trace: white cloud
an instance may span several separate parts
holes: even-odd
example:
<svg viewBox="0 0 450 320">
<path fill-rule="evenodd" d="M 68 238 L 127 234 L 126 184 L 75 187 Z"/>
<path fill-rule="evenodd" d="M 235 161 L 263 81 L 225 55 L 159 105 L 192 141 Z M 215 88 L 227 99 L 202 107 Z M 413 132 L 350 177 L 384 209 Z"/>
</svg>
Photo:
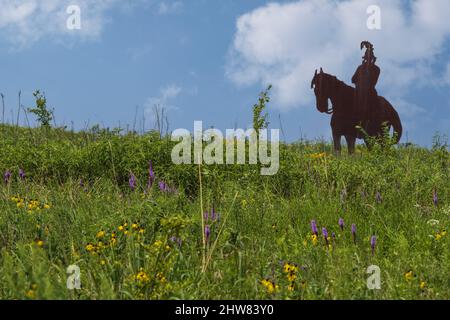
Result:
<svg viewBox="0 0 450 320">
<path fill-rule="evenodd" d="M 12 43 L 21 47 L 25 47 L 48 35 L 76 35 L 83 38 L 95 38 L 100 34 L 107 20 L 104 14 L 106 10 L 115 4 L 116 0 L 109 0 L 91 1 L 81 0 L 76 2 L 61 0 L 25 0 L 21 1 L 9 0 L 0 0 L 0 27 L 2 29 L 2 36 Z M 72 4 L 79 5 L 81 9 L 82 25 L 81 30 L 68 30 L 66 26 L 66 22 L 69 16 L 66 12 L 67 7 Z"/>
<path fill-rule="evenodd" d="M 145 4 L 151 0 L 72 0 L 0 0 L 0 36 L 9 42 L 16 48 L 21 48 L 26 47 L 47 36 L 51 36 L 63 41 L 74 37 L 82 39 L 95 39 L 99 37 L 103 31 L 105 26 L 111 20 L 108 16 L 108 11 L 116 7 L 126 11 L 136 6 Z M 70 15 L 65 10 L 71 5 L 78 5 L 81 10 L 81 20 L 82 24 L 80 30 L 68 30 L 66 22 Z"/>
<path fill-rule="evenodd" d="M 413 0 L 405 8 L 405 0 L 348 0 L 344 1 L 322 0 L 304 0 L 285 4 L 271 3 L 241 16 L 237 21 L 237 31 L 231 48 L 227 68 L 227 76 L 238 85 L 265 84 L 274 84 L 274 101 L 277 106 L 284 109 L 310 105 L 313 100 L 310 83 L 314 70 L 323 67 L 326 72 L 337 75 L 340 79 L 349 83 L 352 74 L 361 60 L 363 52 L 358 49 L 362 40 L 369 40 L 374 44 L 378 62 L 382 70 L 378 91 L 389 98 L 400 99 L 409 87 L 431 84 L 431 65 L 450 36 L 450 26 L 447 15 L 450 10 L 450 0 Z M 378 31 L 366 28 L 368 5 L 376 4 L 381 7 L 382 29 Z"/>
<path fill-rule="evenodd" d="M 176 109 L 176 107 L 172 105 L 171 105 L 173 100 L 175 99 L 182 93 L 183 89 L 180 87 L 173 84 L 160 89 L 160 91 L 159 96 L 155 97 L 148 98 L 145 104 L 145 109 L 148 110 L 152 110 L 155 106 L 159 106 L 165 108 L 166 110 L 171 109 Z"/>
<path fill-rule="evenodd" d="M 162 96 L 163 101 L 167 101 L 167 100 L 175 98 L 181 93 L 182 89 L 182 88 L 175 85 L 171 85 L 161 90 Z"/>
<path fill-rule="evenodd" d="M 184 7 L 183 2 L 179 1 L 167 2 L 169 1 L 164 1 L 159 3 L 158 13 L 162 15 L 169 14 L 177 13 Z"/>
</svg>

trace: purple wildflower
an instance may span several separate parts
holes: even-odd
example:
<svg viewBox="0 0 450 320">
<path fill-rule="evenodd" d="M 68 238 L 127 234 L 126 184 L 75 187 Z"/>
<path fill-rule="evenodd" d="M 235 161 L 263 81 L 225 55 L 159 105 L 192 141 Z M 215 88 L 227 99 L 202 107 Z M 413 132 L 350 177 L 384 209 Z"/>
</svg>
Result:
<svg viewBox="0 0 450 320">
<path fill-rule="evenodd" d="M 208 243 L 210 238 L 211 230 L 209 225 L 206 225 L 205 228 L 204 233 L 205 231 L 205 237 L 206 243 Z"/>
<path fill-rule="evenodd" d="M 376 195 L 376 202 L 379 204 L 381 204 L 383 200 L 382 196 L 380 192 L 377 192 Z"/>
<path fill-rule="evenodd" d="M 204 221 L 206 221 L 207 222 L 209 218 L 209 212 L 205 211 L 207 212 L 204 212 L 203 217 Z"/>
<path fill-rule="evenodd" d="M 433 192 L 433 202 L 436 207 L 438 206 L 438 202 L 439 202 L 438 198 L 438 194 L 436 189 L 434 189 Z"/>
<path fill-rule="evenodd" d="M 150 160 L 149 165 L 149 173 L 148 184 L 148 188 L 151 188 L 155 180 L 155 174 L 153 170 L 152 163 Z"/>
<path fill-rule="evenodd" d="M 4 180 L 5 184 L 8 184 L 10 181 L 12 174 L 8 169 L 4 174 Z"/>
<path fill-rule="evenodd" d="M 345 223 L 343 218 L 340 218 L 338 223 L 342 231 L 344 230 L 345 224 Z"/>
<path fill-rule="evenodd" d="M 130 175 L 129 181 L 129 185 L 132 191 L 135 191 L 137 182 L 135 175 L 132 172 Z"/>
<path fill-rule="evenodd" d="M 356 225 L 354 224 L 352 224 L 351 227 L 352 236 L 355 243 L 356 243 Z"/>
<path fill-rule="evenodd" d="M 327 245 L 328 245 L 328 237 L 329 235 L 327 230 L 324 226 L 322 229 L 322 233 Z"/>
<path fill-rule="evenodd" d="M 214 222 L 220 222 L 220 213 L 216 212 L 214 205 L 213 204 L 211 215 L 211 220 Z"/>
<path fill-rule="evenodd" d="M 317 225 L 315 220 L 312 220 L 311 223 L 311 227 L 312 233 L 316 235 L 317 237 L 318 233 Z"/>
<path fill-rule="evenodd" d="M 182 239 L 175 236 L 172 236 L 169 240 L 174 243 L 176 243 L 180 248 L 182 245 Z"/>
<path fill-rule="evenodd" d="M 160 181 L 159 183 L 159 187 L 160 191 L 165 192 L 170 192 L 171 190 L 167 184 L 163 181 Z"/>
<path fill-rule="evenodd" d="M 332 239 L 335 240 L 336 239 L 336 235 L 333 231 L 332 233 Z"/>
<path fill-rule="evenodd" d="M 376 242 L 377 240 L 376 236 L 372 236 L 371 239 L 370 243 L 371 245 L 372 250 L 372 254 L 374 254 L 376 246 Z"/>
<path fill-rule="evenodd" d="M 211 216 L 212 221 L 215 221 L 216 219 L 216 213 L 214 208 L 214 204 L 212 207 Z"/>
<path fill-rule="evenodd" d="M 25 180 L 25 176 L 26 176 L 25 172 L 21 167 L 19 170 L 19 176 L 21 180 Z"/>
</svg>

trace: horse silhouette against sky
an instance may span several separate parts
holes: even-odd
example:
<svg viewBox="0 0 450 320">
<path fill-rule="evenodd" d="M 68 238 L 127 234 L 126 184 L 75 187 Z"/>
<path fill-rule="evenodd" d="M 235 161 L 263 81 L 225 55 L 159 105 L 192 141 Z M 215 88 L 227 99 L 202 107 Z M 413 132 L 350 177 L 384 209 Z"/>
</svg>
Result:
<svg viewBox="0 0 450 320">
<path fill-rule="evenodd" d="M 319 73 L 316 71 L 310 87 L 315 91 L 316 101 L 316 106 L 319 112 L 332 115 L 331 122 L 335 152 L 339 154 L 341 150 L 341 139 L 343 135 L 346 138 L 349 154 L 353 154 L 355 150 L 356 138 L 363 138 L 368 145 L 367 136 L 374 137 L 378 137 L 382 136 L 386 127 L 390 130 L 393 126 L 396 143 L 400 141 L 402 134 L 402 126 L 400 118 L 397 112 L 391 104 L 383 97 L 379 96 L 375 104 L 371 105 L 371 109 L 368 113 L 368 118 L 371 125 L 362 123 L 365 118 L 360 109 L 355 98 L 356 89 L 346 84 L 338 79 L 334 76 L 326 73 L 321 68 Z M 361 135 L 360 125 L 366 133 L 366 135 Z M 333 107 L 329 108 L 329 100 L 331 101 Z"/>
</svg>

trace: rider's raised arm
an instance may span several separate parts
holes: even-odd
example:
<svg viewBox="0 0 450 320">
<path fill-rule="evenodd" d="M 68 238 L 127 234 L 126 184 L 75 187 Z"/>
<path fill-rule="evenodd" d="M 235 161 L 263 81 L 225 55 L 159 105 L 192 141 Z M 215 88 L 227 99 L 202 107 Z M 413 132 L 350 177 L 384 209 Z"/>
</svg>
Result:
<svg viewBox="0 0 450 320">
<path fill-rule="evenodd" d="M 359 66 L 352 78 L 352 83 L 356 85 L 359 79 Z"/>
<path fill-rule="evenodd" d="M 373 66 L 373 86 L 374 88 L 377 84 L 380 76 L 381 70 L 378 66 L 374 65 Z"/>
</svg>

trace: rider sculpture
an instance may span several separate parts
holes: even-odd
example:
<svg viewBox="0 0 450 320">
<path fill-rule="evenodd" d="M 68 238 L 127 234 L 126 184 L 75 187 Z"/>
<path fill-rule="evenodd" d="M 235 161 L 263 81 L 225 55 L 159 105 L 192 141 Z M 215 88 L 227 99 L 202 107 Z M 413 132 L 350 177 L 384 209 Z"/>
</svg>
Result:
<svg viewBox="0 0 450 320">
<path fill-rule="evenodd" d="M 352 83 L 356 85 L 355 98 L 355 105 L 360 116 L 361 122 L 361 127 L 371 136 L 372 131 L 376 129 L 378 115 L 375 114 L 377 109 L 376 105 L 378 102 L 378 95 L 376 87 L 380 74 L 380 69 L 376 64 L 377 59 L 374 54 L 374 49 L 372 44 L 367 41 L 361 42 L 361 49 L 366 48 L 366 51 L 361 65 L 357 69 L 352 79 Z M 358 138 L 362 138 L 362 133 L 359 129 L 359 134 Z"/>
</svg>

